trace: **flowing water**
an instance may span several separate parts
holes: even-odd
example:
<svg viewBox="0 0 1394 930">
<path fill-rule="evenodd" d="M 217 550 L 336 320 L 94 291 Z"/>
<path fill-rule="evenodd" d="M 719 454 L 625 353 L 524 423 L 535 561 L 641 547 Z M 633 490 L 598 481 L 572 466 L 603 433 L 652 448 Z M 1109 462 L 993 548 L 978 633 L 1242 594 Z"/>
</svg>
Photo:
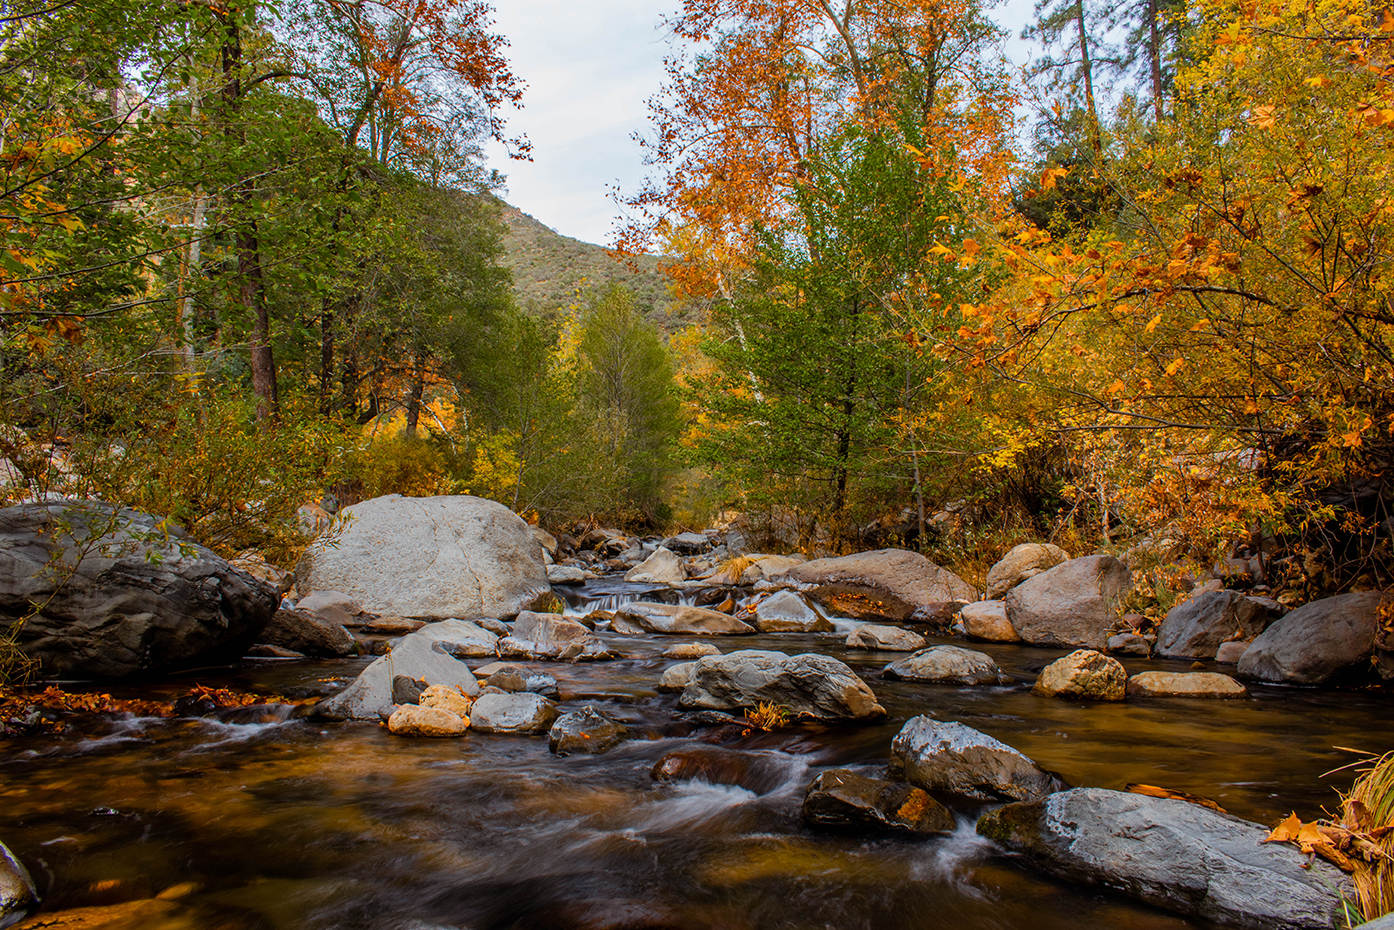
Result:
<svg viewBox="0 0 1394 930">
<path fill-rule="evenodd" d="M 819 770 L 833 765 L 883 771 L 892 737 L 906 719 L 922 712 L 963 722 L 1014 746 L 1075 785 L 1117 788 L 1140 781 L 1206 795 L 1241 817 L 1272 823 L 1293 809 L 1308 817 L 1334 804 L 1349 775 L 1320 776 L 1353 758 L 1335 746 L 1390 750 L 1389 694 L 1256 687 L 1249 698 L 1232 701 L 1164 700 L 1084 704 L 1034 696 L 1029 684 L 1061 651 L 980 643 L 1014 680 L 1004 687 L 960 688 L 881 680 L 878 670 L 899 655 L 845 650 L 842 633 L 717 638 L 718 647 L 817 651 L 846 661 L 871 684 L 890 716 L 874 725 L 802 725 L 746 737 L 734 746 L 762 754 L 773 777 L 760 793 L 729 785 L 653 782 L 649 770 L 665 752 L 697 745 L 700 733 L 677 720 L 676 696 L 655 692 L 673 637 L 602 635 L 626 660 L 576 665 L 537 663 L 560 680 L 564 710 L 590 705 L 630 725 L 637 738 L 602 756 L 554 757 L 545 738 L 469 734 L 455 741 L 394 738 L 376 724 L 290 719 L 288 707 L 244 711 L 230 721 L 93 718 L 60 735 L 0 742 L 0 836 L 30 867 L 50 910 L 118 904 L 128 927 L 155 930 L 522 928 L 729 928 L 733 930 L 880 928 L 1181 930 L 1206 926 L 1113 895 L 1040 877 L 972 833 L 977 809 L 952 800 L 960 825 L 952 835 L 914 839 L 812 833 L 798 819 L 804 788 Z M 174 696 L 194 683 L 303 696 L 334 691 L 368 660 L 247 662 L 123 696 Z M 571 594 L 577 605 L 634 594 L 612 582 Z M 1187 664 L 1133 659 L 1128 670 L 1187 669 Z"/>
</svg>

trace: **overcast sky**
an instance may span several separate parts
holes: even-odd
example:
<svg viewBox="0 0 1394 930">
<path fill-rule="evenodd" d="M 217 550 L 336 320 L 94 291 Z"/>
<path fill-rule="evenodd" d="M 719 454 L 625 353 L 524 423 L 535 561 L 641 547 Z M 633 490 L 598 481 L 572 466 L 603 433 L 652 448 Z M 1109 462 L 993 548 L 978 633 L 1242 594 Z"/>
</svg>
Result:
<svg viewBox="0 0 1394 930">
<path fill-rule="evenodd" d="M 509 161 L 497 146 L 490 149 L 491 164 L 507 174 L 506 200 L 560 233 L 593 243 L 607 244 L 620 208 L 607 195 L 615 184 L 628 193 L 639 188 L 647 172 L 632 134 L 648 131 L 646 100 L 658 92 L 664 77 L 662 60 L 667 48 L 661 19 L 680 8 L 680 0 L 495 0 L 497 31 L 510 39 L 508 54 L 514 73 L 527 82 L 523 110 L 508 113 L 508 135 L 525 134 L 533 145 L 533 162 Z M 994 14 L 1015 35 L 1030 14 L 1032 0 L 1012 0 Z"/>
</svg>

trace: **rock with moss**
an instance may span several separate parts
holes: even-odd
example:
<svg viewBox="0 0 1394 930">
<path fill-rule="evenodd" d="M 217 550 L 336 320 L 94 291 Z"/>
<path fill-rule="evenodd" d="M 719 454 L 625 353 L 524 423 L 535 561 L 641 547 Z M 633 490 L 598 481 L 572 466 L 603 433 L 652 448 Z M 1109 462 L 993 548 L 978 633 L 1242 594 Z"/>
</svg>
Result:
<svg viewBox="0 0 1394 930">
<path fill-rule="evenodd" d="M 1045 667 L 1033 687 L 1034 693 L 1055 697 L 1102 701 L 1122 701 L 1126 698 L 1128 681 L 1127 672 L 1119 661 L 1094 650 L 1081 649 L 1071 653 Z"/>
</svg>

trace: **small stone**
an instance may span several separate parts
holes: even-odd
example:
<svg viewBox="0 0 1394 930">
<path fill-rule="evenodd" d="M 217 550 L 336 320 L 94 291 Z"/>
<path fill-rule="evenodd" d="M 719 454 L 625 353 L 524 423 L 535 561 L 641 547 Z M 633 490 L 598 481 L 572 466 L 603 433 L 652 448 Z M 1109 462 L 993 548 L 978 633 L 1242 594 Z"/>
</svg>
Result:
<svg viewBox="0 0 1394 930">
<path fill-rule="evenodd" d="M 605 752 L 624 740 L 624 726 L 603 715 L 588 705 L 580 711 L 567 713 L 558 718 L 549 731 L 549 748 L 554 754 L 561 756 L 576 753 L 599 754 Z"/>
<path fill-rule="evenodd" d="M 691 643 L 683 643 L 667 648 L 662 654 L 663 658 L 678 659 L 695 659 L 710 655 L 720 655 L 721 651 L 714 644 L 702 642 L 695 642 Z"/>
<path fill-rule="evenodd" d="M 388 719 L 388 730 L 397 735 L 431 737 L 454 737 L 462 735 L 470 726 L 469 720 L 449 711 L 439 708 L 407 704 L 399 707 Z"/>
<path fill-rule="evenodd" d="M 250 647 L 246 653 L 246 657 L 253 658 L 266 658 L 285 659 L 306 658 L 305 654 L 291 649 L 271 644 L 259 643 Z"/>
<path fill-rule="evenodd" d="M 1002 673 L 991 657 L 983 653 L 955 646 L 941 645 L 922 650 L 887 665 L 883 671 L 885 678 L 948 684 L 968 684 L 972 685 L 997 684 L 1002 680 Z"/>
<path fill-rule="evenodd" d="M 1160 696 L 1214 698 L 1242 697 L 1249 693 L 1243 685 L 1229 676 L 1210 672 L 1188 673 L 1175 673 L 1159 671 L 1151 671 L 1134 675 L 1128 682 L 1127 693 L 1132 696 Z"/>
<path fill-rule="evenodd" d="M 7 926 L 21 918 L 30 910 L 38 905 L 39 899 L 36 888 L 31 877 L 19 858 L 12 853 L 4 844 L 0 842 L 0 926 Z"/>
<path fill-rule="evenodd" d="M 493 671 L 487 679 L 486 684 L 503 692 L 512 693 L 532 692 L 555 699 L 559 694 L 558 682 L 552 675 L 522 666 L 505 664 Z"/>
<path fill-rule="evenodd" d="M 1042 672 L 1033 688 L 1034 693 L 1050 696 L 1106 701 L 1120 701 L 1125 699 L 1127 688 L 1127 672 L 1118 661 L 1093 650 L 1080 649 L 1050 664 Z"/>
<path fill-rule="evenodd" d="M 391 616 L 373 618 L 361 627 L 360 632 L 370 634 L 394 636 L 410 634 L 426 626 L 426 621 Z"/>
<path fill-rule="evenodd" d="M 484 693 L 476 700 L 472 710 L 472 719 L 474 727 L 482 732 L 529 734 L 547 732 L 560 713 L 553 703 L 540 695 L 532 693 L 520 693 L 506 694 Z"/>
<path fill-rule="evenodd" d="M 1145 657 L 1150 655 L 1151 645 L 1146 638 L 1136 633 L 1122 633 L 1109 637 L 1107 647 L 1110 653 L 1129 655 L 1135 655 Z"/>
<path fill-rule="evenodd" d="M 420 696 L 427 686 L 425 679 L 414 679 L 409 676 L 398 675 L 393 678 L 392 689 L 392 700 L 394 704 L 418 704 Z"/>
<path fill-rule="evenodd" d="M 439 685 L 431 685 L 422 691 L 417 702 L 418 706 L 437 708 L 448 711 L 466 719 L 468 718 L 473 701 L 470 697 L 463 694 L 457 689 Z"/>
<path fill-rule="evenodd" d="M 822 773 L 809 785 L 802 808 L 802 818 L 811 825 L 826 828 L 891 830 L 919 834 L 951 832 L 955 826 L 955 820 L 951 812 L 921 789 L 902 782 L 893 782 L 870 778 L 845 769 L 833 769 Z"/>
</svg>

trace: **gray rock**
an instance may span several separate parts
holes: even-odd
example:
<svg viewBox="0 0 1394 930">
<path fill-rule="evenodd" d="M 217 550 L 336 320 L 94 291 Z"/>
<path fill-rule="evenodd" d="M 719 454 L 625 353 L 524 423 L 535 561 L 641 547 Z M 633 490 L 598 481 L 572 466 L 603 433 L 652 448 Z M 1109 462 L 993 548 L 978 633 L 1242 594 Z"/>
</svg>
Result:
<svg viewBox="0 0 1394 930">
<path fill-rule="evenodd" d="M 754 555 L 748 558 L 756 560 L 744 569 L 738 582 L 745 585 L 753 585 L 763 581 L 767 581 L 783 574 L 793 567 L 808 561 L 805 556 Z"/>
<path fill-rule="evenodd" d="M 1310 685 L 1323 683 L 1343 672 L 1359 673 L 1376 655 L 1376 637 L 1379 631 L 1378 608 L 1391 595 L 1381 592 L 1357 592 L 1314 601 L 1296 609 L 1274 623 L 1254 640 L 1237 665 L 1240 677 L 1272 682 Z"/>
<path fill-rule="evenodd" d="M 789 632 L 830 632 L 835 629 L 834 625 L 803 600 L 800 595 L 792 591 L 782 591 L 759 602 L 755 609 L 755 627 L 764 633 Z"/>
<path fill-rule="evenodd" d="M 686 571 L 678 555 L 666 548 L 661 547 L 642 562 L 627 572 L 625 576 L 625 581 L 659 584 L 676 585 L 686 580 Z"/>
<path fill-rule="evenodd" d="M 581 710 L 565 713 L 549 729 L 549 748 L 555 754 L 560 756 L 578 753 L 593 754 L 602 754 L 625 740 L 625 730 L 623 725 L 605 716 L 589 705 Z"/>
<path fill-rule="evenodd" d="M 678 644 L 665 649 L 661 655 L 665 658 L 691 660 L 705 656 L 721 654 L 720 650 L 713 644 L 705 642 L 689 642 Z"/>
<path fill-rule="evenodd" d="M 423 680 L 404 675 L 395 675 L 392 684 L 391 700 L 393 704 L 397 705 L 418 703 L 422 693 L 429 685 Z"/>
<path fill-rule="evenodd" d="M 665 669 L 656 690 L 662 692 L 681 692 L 691 683 L 694 670 L 696 665 L 696 661 L 691 661 L 677 664 Z"/>
<path fill-rule="evenodd" d="M 1069 561 L 1027 579 L 1010 590 L 1006 597 L 1007 613 L 1012 625 L 1023 641 L 1036 645 L 1086 647 L 1099 650 L 1106 648 L 1109 629 L 1118 618 L 1119 603 L 1131 586 L 1131 574 L 1124 564 L 1108 555 L 1095 555 Z"/>
<path fill-rule="evenodd" d="M 1241 641 L 1233 641 L 1220 644 L 1214 657 L 1217 664 L 1236 665 L 1241 661 L 1242 657 L 1249 647 L 1250 643 Z"/>
<path fill-rule="evenodd" d="M 259 638 L 260 642 L 296 651 L 304 655 L 322 657 L 343 657 L 354 650 L 355 640 L 344 626 L 308 611 L 298 610 L 278 610 Z"/>
<path fill-rule="evenodd" d="M 270 644 L 260 643 L 251 645 L 246 653 L 246 658 L 293 659 L 307 658 L 305 654 L 291 649 Z"/>
<path fill-rule="evenodd" d="M 361 604 L 350 596 L 341 592 L 330 590 L 311 592 L 298 600 L 295 606 L 296 609 L 313 613 L 327 620 L 346 626 L 357 626 L 363 623 L 366 616 Z"/>
<path fill-rule="evenodd" d="M 538 694 L 527 693 L 486 693 L 479 696 L 474 702 L 471 713 L 471 725 L 473 729 L 487 733 L 502 733 L 531 734 L 547 732 L 560 714 L 553 702 Z"/>
<path fill-rule="evenodd" d="M 883 716 L 885 712 L 870 688 L 843 663 L 830 657 L 808 654 L 791 657 L 779 652 L 743 650 L 724 655 L 698 658 L 689 683 L 678 700 L 681 707 L 721 710 L 755 707 L 759 703 L 786 705 L 794 717 L 805 716 L 820 719 L 863 719 Z"/>
<path fill-rule="evenodd" d="M 666 539 L 660 545 L 674 553 L 684 555 L 697 555 L 707 552 L 713 548 L 712 541 L 704 534 L 685 532 Z"/>
<path fill-rule="evenodd" d="M 1033 692 L 1047 696 L 1104 701 L 1122 701 L 1126 697 L 1128 677 L 1125 669 L 1117 660 L 1093 650 L 1081 649 L 1059 659 L 1044 668 L 1033 687 Z"/>
<path fill-rule="evenodd" d="M 951 832 L 955 827 L 955 819 L 950 811 L 922 790 L 902 782 L 893 782 L 870 778 L 846 769 L 834 769 L 820 773 L 808 787 L 801 811 L 803 820 L 813 826 L 837 829 L 882 830 L 920 834 Z"/>
<path fill-rule="evenodd" d="M 527 640 L 541 644 L 557 644 L 577 641 L 584 642 L 594 642 L 594 637 L 589 628 L 575 621 L 556 614 L 544 614 L 527 611 L 520 612 L 513 624 L 512 635 L 516 639 Z"/>
<path fill-rule="evenodd" d="M 886 678 L 950 684 L 983 685 L 1000 683 L 1004 676 L 992 658 L 984 653 L 949 645 L 941 645 L 928 648 L 888 664 L 882 672 Z"/>
<path fill-rule="evenodd" d="M 245 654 L 271 619 L 281 600 L 276 588 L 237 569 L 210 550 L 166 529 L 155 517 L 93 501 L 53 501 L 0 509 L 0 625 L 28 615 L 36 603 L 44 606 L 21 627 L 17 644 L 50 677 L 116 679 L 233 661 Z M 59 572 L 49 570 L 60 561 L 66 566 Z"/>
<path fill-rule="evenodd" d="M 589 572 L 573 566 L 547 565 L 546 574 L 549 583 L 556 585 L 578 585 L 583 583 L 594 576 Z"/>
<path fill-rule="evenodd" d="M 1394 912 L 1359 925 L 1358 930 L 1394 930 Z"/>
<path fill-rule="evenodd" d="M 535 541 L 540 545 L 546 553 L 553 557 L 557 555 L 559 544 L 557 539 L 551 534 L 539 526 L 533 525 L 530 528 L 530 532 Z"/>
<path fill-rule="evenodd" d="M 1060 792 L 1041 800 L 1006 806 L 979 819 L 978 832 L 1025 856 L 1037 867 L 1065 879 L 1100 885 L 1166 909 L 1230 925 L 1263 930 L 1328 930 L 1346 925 L 1340 919 L 1342 889 L 1350 888 L 1340 870 L 1318 858 L 1313 861 L 1290 844 L 1264 843 L 1268 828 L 1183 801 L 1091 788 Z"/>
<path fill-rule="evenodd" d="M 1135 633 L 1121 633 L 1109 637 L 1107 644 L 1107 651 L 1114 654 L 1131 655 L 1146 657 L 1151 655 L 1151 644 L 1145 637 Z"/>
<path fill-rule="evenodd" d="M 963 622 L 965 634 L 971 638 L 996 642 L 1019 642 L 1020 638 L 1008 618 L 1004 600 L 986 600 L 965 604 L 960 610 L 960 615 Z"/>
<path fill-rule="evenodd" d="M 1066 551 L 1052 544 L 1024 543 L 1014 547 L 990 569 L 986 581 L 986 598 L 990 600 L 1004 598 L 1007 592 L 1021 582 L 1067 561 L 1070 557 Z"/>
<path fill-rule="evenodd" d="M 872 624 L 864 624 L 851 631 L 845 642 L 846 647 L 882 651 L 891 651 L 912 652 L 925 648 L 927 641 L 923 636 L 900 627 Z"/>
<path fill-rule="evenodd" d="M 813 560 L 793 567 L 774 580 L 787 580 L 812 589 L 814 599 L 835 613 L 862 619 L 882 619 L 943 624 L 960 603 L 976 600 L 976 590 L 961 578 L 917 553 L 898 549 L 883 549 L 844 557 Z"/>
<path fill-rule="evenodd" d="M 906 722 L 893 740 L 889 767 L 890 775 L 930 791 L 945 791 L 985 801 L 1015 801 L 1036 799 L 1064 787 L 1061 782 L 1018 751 L 985 734 L 957 722 L 935 720 L 927 716 L 918 716 Z"/>
<path fill-rule="evenodd" d="M 1129 696 L 1151 696 L 1217 698 L 1244 697 L 1248 693 L 1246 688 L 1236 680 L 1226 675 L 1206 672 L 1182 673 L 1151 671 L 1132 676 L 1128 681 L 1127 692 Z"/>
<path fill-rule="evenodd" d="M 412 498 L 389 494 L 344 509 L 352 518 L 334 546 L 314 542 L 295 570 L 302 593 L 330 589 L 351 595 L 372 613 L 429 618 L 481 616 L 513 616 L 541 592 L 549 590 L 541 549 L 527 523 L 498 503 L 470 496 Z"/>
<path fill-rule="evenodd" d="M 39 904 L 38 893 L 31 877 L 21 861 L 4 844 L 0 842 L 0 927 L 6 927 L 20 920 Z"/>
<path fill-rule="evenodd" d="M 522 666 L 505 664 L 493 671 L 486 680 L 485 685 L 508 693 L 530 692 L 540 694 L 551 699 L 558 699 L 559 689 L 556 678 L 547 673 Z"/>
<path fill-rule="evenodd" d="M 1272 618 L 1269 607 L 1261 601 L 1230 589 L 1203 593 L 1172 608 L 1158 629 L 1156 651 L 1158 656 L 1196 658 L 1212 658 L 1222 643 L 1235 639 L 1252 640 L 1264 631 Z"/>
<path fill-rule="evenodd" d="M 739 635 L 755 633 L 753 627 L 726 614 L 703 608 L 635 601 L 617 609 L 611 626 L 615 632 L 627 634 L 655 633 L 669 635 Z"/>
<path fill-rule="evenodd" d="M 474 624 L 460 620 L 445 620 L 428 626 L 397 641 L 390 652 L 367 666 L 345 690 L 316 704 L 314 714 L 333 719 L 370 719 L 377 716 L 378 708 L 392 702 L 394 677 L 399 676 L 425 680 L 427 684 L 462 688 L 466 694 L 476 695 L 480 689 L 471 669 L 452 654 L 451 647 L 470 643 L 487 647 L 490 653 L 497 637 Z"/>
</svg>

